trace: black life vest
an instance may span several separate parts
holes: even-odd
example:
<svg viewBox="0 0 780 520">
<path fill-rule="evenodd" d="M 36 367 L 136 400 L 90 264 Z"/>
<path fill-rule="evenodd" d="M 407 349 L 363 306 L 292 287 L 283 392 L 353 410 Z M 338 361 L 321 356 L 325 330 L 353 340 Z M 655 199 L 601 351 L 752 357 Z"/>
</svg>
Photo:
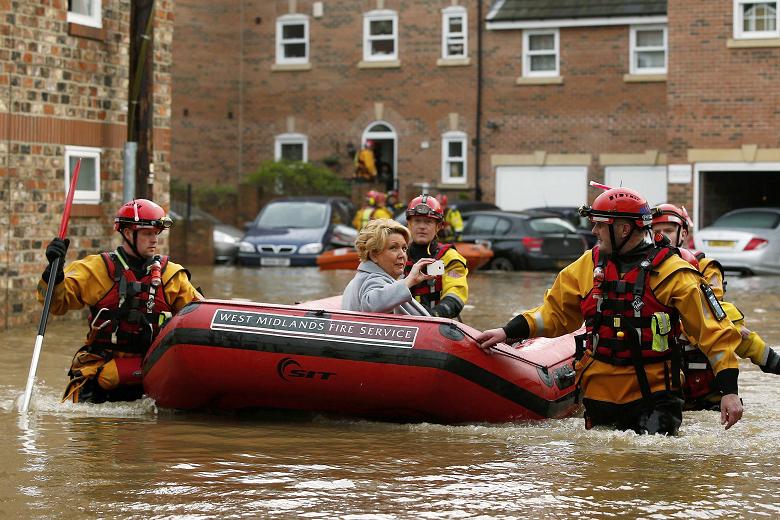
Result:
<svg viewBox="0 0 780 520">
<path fill-rule="evenodd" d="M 434 278 L 420 283 L 410 288 L 412 294 L 418 302 L 431 309 L 437 305 L 441 299 L 441 294 L 443 287 L 443 275 L 439 275 Z M 435 253 L 432 252 L 435 260 L 441 259 L 448 250 L 454 247 L 452 244 L 437 244 Z M 405 275 L 409 274 L 414 264 L 420 259 L 409 256 L 406 263 L 404 271 Z"/>
<path fill-rule="evenodd" d="M 90 307 L 88 344 L 92 350 L 103 348 L 123 352 L 144 354 L 158 333 L 163 320 L 172 314 L 172 308 L 166 300 L 162 283 L 155 288 L 152 284 L 152 275 L 148 270 L 140 279 L 132 269 L 123 265 L 118 252 L 101 252 L 109 274 L 114 283 L 111 289 L 94 305 Z M 168 256 L 160 256 L 161 274 L 165 272 L 168 262 Z"/>
<path fill-rule="evenodd" d="M 643 395 L 648 398 L 650 392 L 644 365 L 672 360 L 673 369 L 672 380 L 679 389 L 679 348 L 676 341 L 682 330 L 677 310 L 658 301 L 650 288 L 650 272 L 676 253 L 676 248 L 654 246 L 640 263 L 630 269 L 621 277 L 616 264 L 606 255 L 600 255 L 598 245 L 593 249 L 594 273 L 594 287 L 580 303 L 586 326 L 585 348 L 589 350 L 593 358 L 615 365 L 624 366 L 634 365 Z"/>
</svg>

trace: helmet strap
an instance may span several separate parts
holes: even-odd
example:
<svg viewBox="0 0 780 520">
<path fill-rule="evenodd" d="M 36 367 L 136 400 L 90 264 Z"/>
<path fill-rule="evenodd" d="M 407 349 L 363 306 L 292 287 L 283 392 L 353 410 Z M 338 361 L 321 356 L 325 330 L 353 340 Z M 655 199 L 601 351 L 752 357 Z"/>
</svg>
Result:
<svg viewBox="0 0 780 520">
<path fill-rule="evenodd" d="M 136 246 L 137 242 L 138 230 L 133 230 L 133 242 L 128 241 L 123 231 L 127 228 L 123 228 L 120 232 L 124 242 L 130 247 L 135 256 L 139 258 L 143 258 Z"/>
<path fill-rule="evenodd" d="M 634 232 L 633 227 L 626 237 L 622 241 L 619 245 L 617 244 L 615 230 L 615 222 L 613 222 L 609 227 L 610 238 L 612 243 L 613 249 L 612 254 L 617 255 L 619 254 L 623 247 L 627 244 Z"/>
</svg>

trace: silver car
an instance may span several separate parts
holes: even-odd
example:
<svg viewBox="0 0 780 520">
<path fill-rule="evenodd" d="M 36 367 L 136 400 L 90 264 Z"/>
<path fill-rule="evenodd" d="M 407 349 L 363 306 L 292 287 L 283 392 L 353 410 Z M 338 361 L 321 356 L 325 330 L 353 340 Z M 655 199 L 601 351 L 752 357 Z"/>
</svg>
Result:
<svg viewBox="0 0 780 520">
<path fill-rule="evenodd" d="M 733 210 L 722 215 L 710 226 L 698 231 L 694 238 L 696 248 L 704 252 L 707 256 L 719 261 L 726 270 L 737 271 L 747 274 L 780 274 L 780 208 L 772 207 L 755 207 Z"/>
</svg>

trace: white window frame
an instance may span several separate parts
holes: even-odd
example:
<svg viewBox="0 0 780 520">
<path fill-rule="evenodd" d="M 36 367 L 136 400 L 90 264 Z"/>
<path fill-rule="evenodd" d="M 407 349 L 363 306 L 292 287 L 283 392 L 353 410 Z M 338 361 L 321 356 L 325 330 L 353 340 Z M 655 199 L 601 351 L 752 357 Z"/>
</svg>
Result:
<svg viewBox="0 0 780 520">
<path fill-rule="evenodd" d="M 629 56 L 630 62 L 630 73 L 635 75 L 648 74 L 666 74 L 668 66 L 668 31 L 666 25 L 636 25 L 630 27 L 630 52 Z M 656 52 L 659 51 L 664 51 L 664 67 L 642 68 L 638 68 L 638 54 L 642 52 Z M 637 47 L 637 32 L 646 31 L 657 31 L 662 30 L 662 46 Z"/>
<path fill-rule="evenodd" d="M 776 38 L 780 38 L 780 1 L 741 0 L 734 0 L 733 16 L 734 39 L 755 39 Z M 743 31 L 744 15 L 744 10 L 743 6 L 746 4 L 753 4 L 756 3 L 773 3 L 775 7 L 776 22 L 775 23 L 775 31 Z"/>
<path fill-rule="evenodd" d="M 392 61 L 398 59 L 398 46 L 399 42 L 398 33 L 398 16 L 397 12 L 390 10 L 378 10 L 365 13 L 363 20 L 363 61 L 370 61 L 374 62 L 381 61 Z M 391 36 L 371 37 L 370 33 L 371 21 L 392 20 L 393 31 Z M 392 39 L 394 46 L 394 51 L 392 55 L 373 55 L 371 52 L 371 43 L 376 40 L 389 40 Z"/>
<path fill-rule="evenodd" d="M 283 15 L 277 19 L 276 26 L 276 64 L 305 64 L 309 63 L 309 51 L 310 47 L 309 36 L 309 20 L 308 16 L 300 14 Z M 289 25 L 303 25 L 304 31 L 304 35 L 302 39 L 291 39 L 285 40 L 283 37 L 283 31 L 284 27 Z M 285 57 L 284 50 L 286 44 L 299 44 L 303 43 L 305 47 L 305 57 Z"/>
<path fill-rule="evenodd" d="M 276 136 L 275 141 L 275 154 L 274 152 L 275 161 L 278 161 L 282 159 L 282 145 L 289 144 L 301 144 L 303 148 L 302 162 L 308 162 L 308 138 L 306 135 L 298 133 L 284 133 Z"/>
<path fill-rule="evenodd" d="M 102 149 L 91 147 L 73 146 L 65 145 L 64 186 L 64 190 L 67 195 L 70 185 L 72 172 L 70 170 L 70 166 L 71 158 L 94 159 L 95 163 L 95 190 L 81 190 L 77 188 L 74 193 L 73 199 L 74 203 L 87 204 L 99 204 L 101 201 L 101 170 L 100 166 Z M 82 169 L 79 173 L 80 178 L 84 173 Z"/>
<path fill-rule="evenodd" d="M 92 0 L 92 12 L 88 15 L 67 11 L 67 22 L 96 28 L 102 28 L 102 0 Z"/>
<path fill-rule="evenodd" d="M 442 10 L 442 59 L 465 58 L 468 56 L 468 21 L 467 10 L 461 6 L 451 6 Z M 458 33 L 450 32 L 450 20 L 461 17 L 463 30 L 462 33 Z M 449 43 L 463 43 L 463 52 L 460 54 L 453 54 L 449 53 Z"/>
<path fill-rule="evenodd" d="M 522 55 L 523 77 L 555 77 L 560 76 L 560 42 L 559 29 L 555 28 L 553 29 L 531 30 L 523 30 L 523 44 Z M 531 36 L 540 35 L 549 35 L 554 34 L 554 47 L 553 51 L 555 56 L 555 70 L 551 71 L 531 71 L 531 57 L 535 56 L 551 54 L 551 51 L 530 51 L 529 41 Z"/>
<path fill-rule="evenodd" d="M 468 177 L 468 139 L 466 133 L 459 131 L 450 131 L 442 134 L 442 183 L 451 184 L 466 184 Z M 463 153 L 462 157 L 454 158 L 449 155 L 449 144 L 452 142 L 461 142 Z M 451 177 L 449 165 L 455 162 L 462 162 L 463 177 Z"/>
</svg>

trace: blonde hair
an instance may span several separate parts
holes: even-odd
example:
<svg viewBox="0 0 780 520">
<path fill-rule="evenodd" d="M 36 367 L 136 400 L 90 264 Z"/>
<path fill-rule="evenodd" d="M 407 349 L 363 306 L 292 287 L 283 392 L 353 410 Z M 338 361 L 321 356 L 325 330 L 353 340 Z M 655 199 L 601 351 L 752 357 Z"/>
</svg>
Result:
<svg viewBox="0 0 780 520">
<path fill-rule="evenodd" d="M 355 242 L 355 246 L 358 252 L 361 261 L 367 261 L 372 253 L 377 254 L 382 252 L 387 245 L 388 239 L 391 234 L 398 234 L 402 235 L 408 244 L 411 236 L 409 230 L 404 226 L 394 220 L 383 218 L 369 221 L 360 232 Z"/>
</svg>

